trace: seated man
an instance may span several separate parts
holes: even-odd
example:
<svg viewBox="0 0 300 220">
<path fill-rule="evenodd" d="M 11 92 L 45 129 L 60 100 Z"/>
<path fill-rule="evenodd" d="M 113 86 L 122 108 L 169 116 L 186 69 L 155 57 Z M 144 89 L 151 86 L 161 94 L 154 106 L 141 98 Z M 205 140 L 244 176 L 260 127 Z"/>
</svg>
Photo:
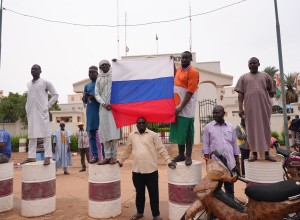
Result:
<svg viewBox="0 0 300 220">
<path fill-rule="evenodd" d="M 9 160 L 11 156 L 11 150 L 12 152 L 11 144 L 11 140 L 10 135 L 7 131 L 0 129 L 0 164 L 3 163 L 7 163 Z"/>
</svg>

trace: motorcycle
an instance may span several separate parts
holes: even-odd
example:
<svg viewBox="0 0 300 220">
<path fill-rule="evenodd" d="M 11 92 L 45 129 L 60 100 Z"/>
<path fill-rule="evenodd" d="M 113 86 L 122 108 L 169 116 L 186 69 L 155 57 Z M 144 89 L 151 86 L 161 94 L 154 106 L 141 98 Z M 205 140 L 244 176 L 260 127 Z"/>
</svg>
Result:
<svg viewBox="0 0 300 220">
<path fill-rule="evenodd" d="M 300 155 L 299 151 L 288 151 L 284 149 L 280 148 L 280 145 L 277 139 L 273 138 L 271 139 L 272 143 L 272 146 L 274 146 L 276 150 L 277 155 L 279 155 L 278 158 L 281 158 L 283 165 L 284 175 L 284 179 L 287 180 L 292 180 L 292 179 L 296 180 L 300 180 Z"/>
<path fill-rule="evenodd" d="M 212 159 L 207 160 L 207 174 L 193 189 L 198 198 L 186 211 L 180 220 L 199 219 L 215 219 L 214 216 L 221 220 L 267 220 L 300 219 L 300 213 L 295 214 L 300 211 L 300 181 L 296 180 L 289 180 L 271 184 L 269 185 L 260 185 L 250 186 L 245 189 L 245 194 L 248 196 L 249 200 L 247 204 L 243 204 L 230 195 L 226 194 L 221 188 L 223 182 L 236 182 L 238 179 L 247 183 L 248 181 L 231 172 L 226 165 L 226 159 L 221 157 L 217 152 L 213 152 Z"/>
</svg>

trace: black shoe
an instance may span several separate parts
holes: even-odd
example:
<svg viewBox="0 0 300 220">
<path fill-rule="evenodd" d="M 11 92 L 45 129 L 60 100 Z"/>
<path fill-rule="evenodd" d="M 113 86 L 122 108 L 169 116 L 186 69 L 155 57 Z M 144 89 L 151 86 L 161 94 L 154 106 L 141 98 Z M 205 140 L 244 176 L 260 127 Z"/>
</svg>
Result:
<svg viewBox="0 0 300 220">
<path fill-rule="evenodd" d="M 85 170 L 87 169 L 83 168 L 78 172 L 82 172 L 87 171 Z"/>
<path fill-rule="evenodd" d="M 185 164 L 186 166 L 190 166 L 192 164 L 192 160 L 190 156 L 186 156 Z"/>
<path fill-rule="evenodd" d="M 96 158 L 92 158 L 92 161 L 91 159 L 89 163 L 91 164 L 99 162 L 98 161 L 98 159 Z"/>
<path fill-rule="evenodd" d="M 186 157 L 184 155 L 180 154 L 176 156 L 172 161 L 175 162 L 179 162 L 187 160 L 186 159 Z"/>
</svg>

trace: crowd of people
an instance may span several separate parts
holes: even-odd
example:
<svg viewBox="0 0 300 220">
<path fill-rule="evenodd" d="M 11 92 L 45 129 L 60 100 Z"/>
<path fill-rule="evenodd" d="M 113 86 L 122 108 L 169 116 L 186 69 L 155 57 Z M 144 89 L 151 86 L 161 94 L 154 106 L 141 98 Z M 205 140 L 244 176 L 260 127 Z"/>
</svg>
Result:
<svg viewBox="0 0 300 220">
<path fill-rule="evenodd" d="M 112 114 L 110 102 L 112 87 L 112 69 L 109 60 L 101 60 L 98 66 L 89 66 L 88 75 L 91 81 L 85 85 L 82 101 L 86 106 L 86 129 L 82 122 L 78 123 L 78 130 L 76 134 L 81 160 L 81 172 L 86 171 L 86 161 L 91 164 L 106 165 L 112 165 L 118 163 L 121 168 L 124 162 L 131 154 L 133 155 L 132 174 L 133 184 L 136 190 L 136 212 L 130 219 L 134 220 L 143 217 L 145 202 L 145 186 L 148 190 L 153 219 L 160 220 L 158 181 L 158 171 L 157 158 L 159 154 L 163 157 L 170 168 L 175 169 L 177 162 L 184 161 L 186 166 L 192 165 L 192 149 L 194 138 L 194 124 L 195 106 L 197 98 L 197 92 L 200 76 L 196 69 L 191 66 L 192 56 L 190 52 L 186 51 L 181 54 L 181 66 L 174 70 L 174 94 L 176 122 L 170 126 L 170 141 L 178 145 L 178 154 L 175 158 L 171 159 L 165 147 L 159 137 L 152 131 L 148 129 L 146 117 L 142 116 L 136 119 L 137 131 L 132 132 L 129 136 L 121 157 L 117 157 L 118 141 L 121 137 L 121 130 L 117 127 Z M 270 128 L 271 100 L 275 92 L 273 81 L 268 74 L 258 71 L 259 60 L 254 57 L 249 60 L 248 65 L 250 72 L 241 76 L 235 88 L 238 93 L 240 124 L 235 127 L 224 119 L 225 113 L 223 106 L 218 105 L 214 107 L 212 114 L 214 120 L 207 124 L 204 129 L 202 150 L 205 160 L 211 158 L 211 153 L 216 150 L 226 159 L 228 168 L 241 175 L 245 175 L 244 159 L 252 162 L 258 159 L 258 153 L 265 153 L 265 160 L 273 162 L 277 160 L 269 154 L 271 132 Z M 41 66 L 34 64 L 31 69 L 33 79 L 27 84 L 28 92 L 26 107 L 28 122 L 28 133 L 29 143 L 28 157 L 22 164 L 36 161 L 36 147 L 38 138 L 42 138 L 45 151 L 44 165 L 49 165 L 52 156 L 51 147 L 51 135 L 53 139 L 53 159 L 56 163 L 56 168 L 63 168 L 64 174 L 69 175 L 68 166 L 72 164 L 72 159 L 70 149 L 70 139 L 71 133 L 65 126 L 65 121 L 59 121 L 59 127 L 55 132 L 51 133 L 48 110 L 57 100 L 58 94 L 51 82 L 40 78 Z M 8 162 L 11 156 L 10 135 L 4 130 L 0 130 L 0 163 Z M 291 121 L 289 128 L 292 130 L 294 139 L 297 130 L 300 126 L 300 121 L 299 117 Z M 225 183 L 224 187 L 227 194 L 234 195 L 234 187 L 232 183 Z M 97 134 L 103 147 L 97 146 Z M 49 92 L 51 96 L 50 101 L 48 97 Z M 92 157 L 88 157 L 90 150 Z M 118 62 L 115 58 L 112 62 Z M 241 153 L 241 160 L 238 158 Z"/>
</svg>

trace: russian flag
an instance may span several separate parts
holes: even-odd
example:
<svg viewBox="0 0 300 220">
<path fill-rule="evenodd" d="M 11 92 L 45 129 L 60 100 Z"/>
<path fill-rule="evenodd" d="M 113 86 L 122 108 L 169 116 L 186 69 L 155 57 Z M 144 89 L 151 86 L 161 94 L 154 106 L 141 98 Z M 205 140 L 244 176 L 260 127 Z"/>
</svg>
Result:
<svg viewBox="0 0 300 220">
<path fill-rule="evenodd" d="M 149 122 L 175 122 L 175 116 L 174 87 L 174 67 L 173 60 L 168 57 L 159 57 L 157 58 L 147 58 L 137 59 L 119 60 L 115 62 L 112 62 L 112 82 L 111 107 L 115 122 L 118 128 L 123 126 L 135 124 L 139 117 L 144 117 Z"/>
</svg>

